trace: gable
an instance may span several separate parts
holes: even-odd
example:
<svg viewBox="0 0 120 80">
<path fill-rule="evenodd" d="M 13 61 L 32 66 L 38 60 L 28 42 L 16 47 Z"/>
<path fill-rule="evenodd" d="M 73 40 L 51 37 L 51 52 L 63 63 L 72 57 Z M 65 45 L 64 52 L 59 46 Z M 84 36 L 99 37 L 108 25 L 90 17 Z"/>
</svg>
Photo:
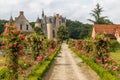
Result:
<svg viewBox="0 0 120 80">
<path fill-rule="evenodd" d="M 18 29 L 23 31 L 26 32 L 34 32 L 34 30 L 33 29 L 29 23 L 29 22 L 25 17 L 23 13 L 23 11 L 21 11 L 19 16 L 16 18 L 15 23 L 16 24 Z"/>
</svg>

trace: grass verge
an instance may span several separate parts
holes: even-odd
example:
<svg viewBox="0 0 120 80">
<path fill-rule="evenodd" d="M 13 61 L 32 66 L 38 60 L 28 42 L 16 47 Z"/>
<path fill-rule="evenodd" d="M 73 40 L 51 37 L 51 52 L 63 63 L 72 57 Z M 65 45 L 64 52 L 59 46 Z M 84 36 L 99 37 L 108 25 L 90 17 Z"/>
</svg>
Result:
<svg viewBox="0 0 120 80">
<path fill-rule="evenodd" d="M 50 54 L 49 59 L 43 61 L 42 64 L 40 64 L 36 65 L 36 67 L 34 71 L 30 74 L 28 80 L 42 80 L 42 78 L 45 73 L 49 68 L 54 59 L 54 58 L 58 53 L 60 50 L 61 46 L 59 46 L 57 50 L 51 55 Z"/>
<path fill-rule="evenodd" d="M 94 62 L 94 61 L 82 54 L 78 51 L 77 52 L 74 48 L 70 47 L 71 50 L 78 56 L 83 59 L 84 62 L 88 65 L 100 76 L 101 80 L 120 80 L 120 79 L 119 79 L 114 75 L 113 75 L 109 72 L 110 71 L 104 68 L 98 64 Z"/>
</svg>

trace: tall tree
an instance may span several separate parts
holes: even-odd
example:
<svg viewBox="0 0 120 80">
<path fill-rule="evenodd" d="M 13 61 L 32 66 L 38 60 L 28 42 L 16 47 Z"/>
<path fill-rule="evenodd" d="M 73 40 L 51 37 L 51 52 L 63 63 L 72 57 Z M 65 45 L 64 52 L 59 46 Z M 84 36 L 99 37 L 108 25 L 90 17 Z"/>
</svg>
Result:
<svg viewBox="0 0 120 80">
<path fill-rule="evenodd" d="M 79 21 L 75 21 L 68 19 L 66 20 L 66 24 L 68 32 L 70 38 L 75 39 L 83 39 L 89 36 L 91 36 L 92 29 L 92 25 L 88 24 L 85 24 Z"/>
<path fill-rule="evenodd" d="M 0 34 L 2 34 L 4 30 L 4 27 L 5 23 L 9 22 L 6 20 L 0 20 Z"/>
<path fill-rule="evenodd" d="M 38 34 L 40 35 L 44 35 L 44 34 L 41 28 L 39 27 L 34 27 L 34 31 Z"/>
<path fill-rule="evenodd" d="M 69 35 L 68 37 L 68 32 L 64 26 L 60 26 L 58 29 L 57 34 L 58 39 L 61 41 L 68 39 Z"/>
<path fill-rule="evenodd" d="M 97 4 L 96 6 L 97 7 L 93 9 L 95 10 L 91 10 L 93 11 L 89 14 L 94 18 L 94 20 L 90 19 L 88 19 L 89 21 L 95 24 L 112 24 L 114 23 L 109 20 L 110 19 L 105 19 L 108 17 L 106 16 L 101 16 L 101 15 L 104 10 L 103 9 L 100 5 L 101 4 Z"/>
</svg>

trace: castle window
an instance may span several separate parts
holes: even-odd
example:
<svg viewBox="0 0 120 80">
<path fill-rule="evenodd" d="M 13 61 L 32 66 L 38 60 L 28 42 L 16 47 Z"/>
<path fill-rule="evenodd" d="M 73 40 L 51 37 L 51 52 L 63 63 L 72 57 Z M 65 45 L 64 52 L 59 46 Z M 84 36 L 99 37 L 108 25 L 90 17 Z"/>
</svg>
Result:
<svg viewBox="0 0 120 80">
<path fill-rule="evenodd" d="M 27 31 L 29 27 L 27 26 L 29 25 L 26 25 L 26 29 Z"/>
<path fill-rule="evenodd" d="M 53 30 L 53 38 L 55 38 L 55 30 Z"/>
<path fill-rule="evenodd" d="M 20 30 L 22 30 L 22 24 L 20 24 Z"/>
<path fill-rule="evenodd" d="M 60 26 L 61 25 L 61 21 L 59 21 Z"/>
</svg>

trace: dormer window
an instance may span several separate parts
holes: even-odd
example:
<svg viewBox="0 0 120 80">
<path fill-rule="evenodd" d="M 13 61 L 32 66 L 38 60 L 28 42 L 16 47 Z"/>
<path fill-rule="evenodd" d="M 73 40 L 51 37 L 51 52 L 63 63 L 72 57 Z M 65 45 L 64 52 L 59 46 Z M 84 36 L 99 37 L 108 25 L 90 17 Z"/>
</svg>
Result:
<svg viewBox="0 0 120 80">
<path fill-rule="evenodd" d="M 22 30 L 22 24 L 20 24 L 20 30 Z"/>
<path fill-rule="evenodd" d="M 27 31 L 29 27 L 27 26 L 29 25 L 26 25 L 26 29 Z"/>
</svg>

